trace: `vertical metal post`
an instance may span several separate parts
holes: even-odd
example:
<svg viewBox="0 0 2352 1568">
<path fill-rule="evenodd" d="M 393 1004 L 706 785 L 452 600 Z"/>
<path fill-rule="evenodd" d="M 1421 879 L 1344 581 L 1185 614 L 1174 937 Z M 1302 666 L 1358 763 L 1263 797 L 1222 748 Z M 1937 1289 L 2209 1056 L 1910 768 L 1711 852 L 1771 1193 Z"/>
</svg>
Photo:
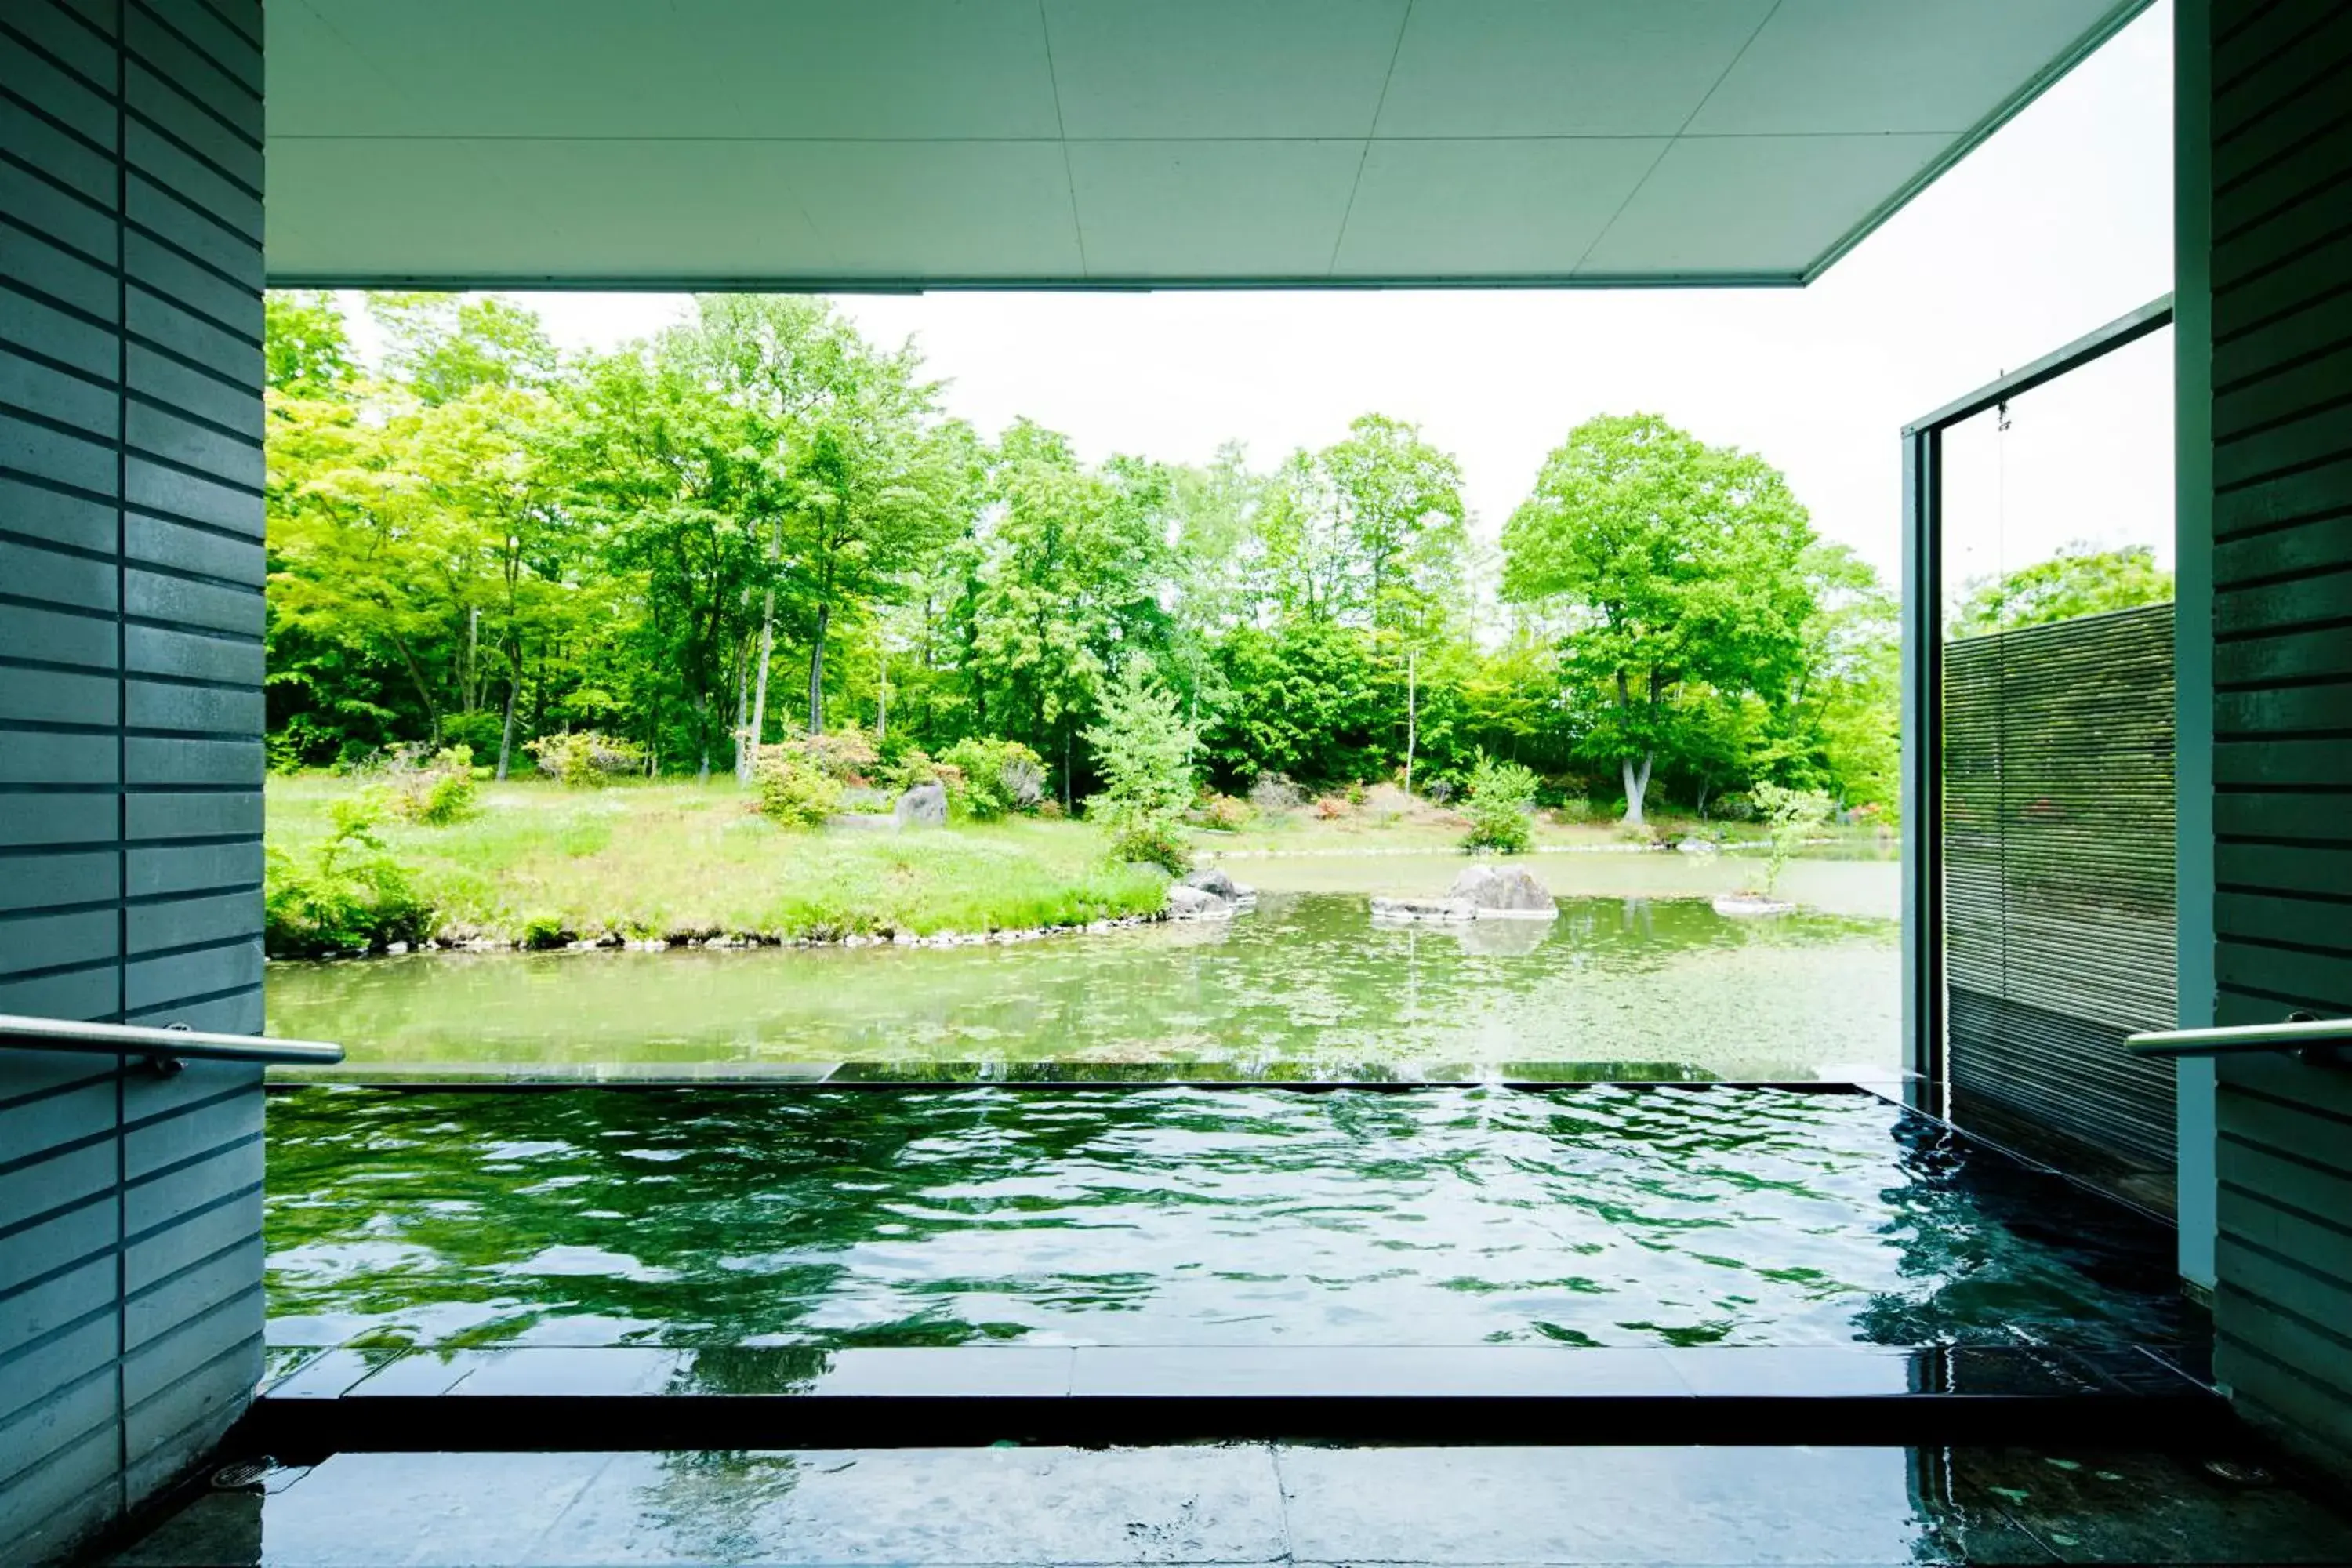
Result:
<svg viewBox="0 0 2352 1568">
<path fill-rule="evenodd" d="M 1914 1102 L 1938 1116 L 1948 1113 L 1944 989 L 1941 598 L 1941 429 L 1934 425 L 1909 428 L 1903 433 L 1903 563 L 1901 637 L 1902 975 L 1906 1067 L 1915 1076 Z"/>
</svg>

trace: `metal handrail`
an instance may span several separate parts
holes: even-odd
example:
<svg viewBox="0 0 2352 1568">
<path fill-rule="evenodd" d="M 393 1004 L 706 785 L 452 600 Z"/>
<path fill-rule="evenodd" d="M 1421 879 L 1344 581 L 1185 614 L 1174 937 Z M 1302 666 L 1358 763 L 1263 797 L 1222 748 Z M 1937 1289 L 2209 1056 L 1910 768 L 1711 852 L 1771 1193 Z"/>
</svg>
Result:
<svg viewBox="0 0 2352 1568">
<path fill-rule="evenodd" d="M 2147 1032 L 2126 1037 L 2126 1048 L 2137 1056 L 2165 1058 L 2203 1058 L 2285 1052 L 2321 1065 L 2352 1065 L 2345 1048 L 2352 1046 L 2352 1019 L 2320 1019 L 2295 1017 L 2283 1023 Z"/>
<path fill-rule="evenodd" d="M 183 1026 L 160 1027 L 0 1015 L 0 1048 L 142 1056 L 163 1066 L 191 1060 L 315 1065 L 337 1064 L 345 1058 L 340 1044 L 193 1031 Z"/>
</svg>

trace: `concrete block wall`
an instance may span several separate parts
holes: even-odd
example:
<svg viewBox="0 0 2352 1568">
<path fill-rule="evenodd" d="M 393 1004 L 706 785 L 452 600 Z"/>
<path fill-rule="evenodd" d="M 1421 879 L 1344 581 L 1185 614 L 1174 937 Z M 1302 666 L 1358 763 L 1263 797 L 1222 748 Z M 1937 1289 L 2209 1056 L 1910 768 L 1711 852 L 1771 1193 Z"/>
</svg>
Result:
<svg viewBox="0 0 2352 1568">
<path fill-rule="evenodd" d="M 262 38 L 259 0 L 8 0 L 0 6 L 0 1012 L 256 1032 L 261 1026 Z M 117 1059 L 0 1050 L 0 1562 L 38 1561 L 114 1517 L 193 1462 L 244 1405 L 261 1363 L 261 1097 L 257 1068 L 199 1065 L 170 1079 Z"/>
</svg>

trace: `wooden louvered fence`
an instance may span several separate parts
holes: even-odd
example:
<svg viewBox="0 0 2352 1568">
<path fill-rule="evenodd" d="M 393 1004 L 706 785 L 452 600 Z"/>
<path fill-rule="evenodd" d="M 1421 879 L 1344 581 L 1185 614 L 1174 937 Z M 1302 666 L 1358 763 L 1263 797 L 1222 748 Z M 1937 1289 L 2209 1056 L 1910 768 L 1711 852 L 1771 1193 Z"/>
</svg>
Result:
<svg viewBox="0 0 2352 1568">
<path fill-rule="evenodd" d="M 1948 643 L 1944 649 L 1946 964 L 1949 1068 L 1956 1116 L 1966 1122 L 1975 1111 L 2051 1132 L 2137 1170 L 2170 1171 L 2175 1162 L 2175 1068 L 2126 1057 L 2121 1040 L 2133 1030 L 2173 1026 L 2176 1010 L 2173 607 L 2166 604 Z"/>
</svg>

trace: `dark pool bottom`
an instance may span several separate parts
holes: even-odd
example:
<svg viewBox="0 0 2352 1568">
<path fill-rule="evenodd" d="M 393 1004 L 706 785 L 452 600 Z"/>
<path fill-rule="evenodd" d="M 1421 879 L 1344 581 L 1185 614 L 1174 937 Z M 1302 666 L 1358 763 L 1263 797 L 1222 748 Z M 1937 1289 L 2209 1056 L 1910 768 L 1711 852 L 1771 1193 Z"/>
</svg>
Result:
<svg viewBox="0 0 2352 1568">
<path fill-rule="evenodd" d="M 1864 1093 L 1601 1085 L 1555 1090 L 1468 1088 L 1307 1093 L 1269 1089 L 541 1091 L 430 1094 L 321 1087 L 275 1096 L 269 1117 L 269 1287 L 275 1343 L 918 1346 L 978 1343 L 1252 1345 L 2108 1344 L 2165 1342 L 2181 1332 L 2168 1231 Z"/>
</svg>

